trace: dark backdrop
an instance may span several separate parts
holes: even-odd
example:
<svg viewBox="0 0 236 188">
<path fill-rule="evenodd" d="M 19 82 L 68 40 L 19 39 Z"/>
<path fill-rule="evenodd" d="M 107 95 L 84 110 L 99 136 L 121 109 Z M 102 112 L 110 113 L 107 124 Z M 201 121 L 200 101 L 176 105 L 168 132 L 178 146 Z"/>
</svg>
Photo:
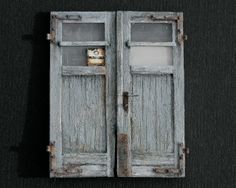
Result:
<svg viewBox="0 0 236 188">
<path fill-rule="evenodd" d="M 233 77 L 235 65 L 235 44 L 233 40 L 235 35 L 235 24 L 233 19 L 235 12 L 235 4 L 233 0 L 215 0 L 211 1 L 201 0 L 172 0 L 148 0 L 144 1 L 138 0 L 116 0 L 66 0 L 51 1 L 29 0 L 0 0 L 0 146 L 0 188 L 8 187 L 12 188 L 23 187 L 35 188 L 40 187 L 83 187 L 87 188 L 98 187 L 136 187 L 154 188 L 161 187 L 194 187 L 198 188 L 205 187 L 236 187 L 235 179 L 236 169 L 236 141 L 234 137 L 236 136 L 235 105 L 233 86 L 236 82 Z M 46 34 L 49 30 L 49 11 L 114 11 L 118 10 L 155 11 L 184 11 L 184 24 L 185 32 L 190 37 L 185 44 L 185 75 L 186 131 L 186 143 L 190 150 L 190 154 L 187 160 L 186 178 L 180 179 L 130 178 L 95 178 L 73 179 L 48 179 L 48 155 L 46 151 L 46 146 L 49 141 L 49 42 L 45 40 Z"/>
</svg>

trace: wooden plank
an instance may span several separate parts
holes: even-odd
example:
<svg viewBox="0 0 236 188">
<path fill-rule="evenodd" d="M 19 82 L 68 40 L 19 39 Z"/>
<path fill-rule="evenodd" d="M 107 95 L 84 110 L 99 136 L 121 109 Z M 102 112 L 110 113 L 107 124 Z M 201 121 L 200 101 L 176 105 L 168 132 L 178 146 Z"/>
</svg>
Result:
<svg viewBox="0 0 236 188">
<path fill-rule="evenodd" d="M 125 12 L 118 11 L 117 14 L 117 69 L 118 69 L 117 73 L 118 77 L 117 81 L 118 81 L 117 85 L 118 105 L 118 112 L 117 117 L 118 115 L 117 128 L 117 134 L 126 134 L 127 136 L 127 155 L 125 155 L 126 159 L 125 163 L 127 171 L 126 175 L 128 176 L 132 173 L 130 172 L 131 166 L 131 139 L 130 112 L 130 108 L 129 108 L 128 112 L 124 111 L 123 106 L 123 93 L 128 91 L 128 92 L 132 91 L 130 89 L 131 84 L 130 86 L 131 79 L 130 72 L 124 70 L 129 70 L 129 63 L 128 65 L 129 59 L 129 52 L 127 51 L 127 47 L 124 45 L 125 41 L 129 41 L 130 36 L 126 34 L 130 32 L 130 28 L 129 24 L 126 24 L 128 20 L 127 17 L 128 16 Z M 124 165 L 121 160 L 117 160 L 117 172 L 118 176 L 124 176 L 123 169 Z M 117 141 L 117 148 L 123 147 L 121 142 Z M 119 158 L 119 152 L 117 152 L 117 158 Z M 131 102 L 129 99 L 128 104 L 130 106 Z"/>
<path fill-rule="evenodd" d="M 142 116 L 143 112 L 142 103 L 142 79 L 141 77 L 137 75 L 133 75 L 132 78 L 133 87 L 132 88 L 132 95 L 136 96 L 132 98 L 132 102 L 131 109 L 132 107 L 131 124 L 131 135 L 132 141 L 131 139 L 132 145 L 132 155 L 134 151 L 140 150 L 140 149 L 143 145 L 143 139 L 141 139 L 142 127 Z"/>
<path fill-rule="evenodd" d="M 181 174 L 177 173 L 180 171 L 173 166 L 166 166 L 167 169 L 174 169 L 171 171 L 172 170 L 168 171 L 163 170 L 163 173 L 157 173 L 155 172 L 156 166 L 132 166 L 132 172 L 133 172 L 132 176 L 135 177 L 155 177 L 170 178 L 181 177 Z"/>
<path fill-rule="evenodd" d="M 63 21 L 67 20 L 71 20 L 80 21 L 84 23 L 104 23 L 106 19 L 106 15 L 105 12 L 95 12 L 97 11 L 91 12 L 82 12 L 72 11 L 66 12 L 68 11 L 62 12 L 58 11 L 50 13 L 56 17 L 56 19 Z"/>
<path fill-rule="evenodd" d="M 63 154 L 72 153 L 79 153 L 88 152 L 92 155 L 97 152 L 102 153 L 106 152 L 106 139 L 105 106 L 105 80 L 104 76 L 90 76 L 86 77 L 82 76 L 76 76 L 71 77 L 65 77 L 63 81 L 63 90 L 65 90 L 67 94 L 62 97 L 66 100 L 63 100 L 63 118 L 62 120 L 63 124 Z M 95 144 L 95 137 L 98 137 Z"/>
<path fill-rule="evenodd" d="M 84 165 L 80 165 L 68 164 L 69 165 L 65 165 L 62 169 L 60 169 L 56 172 L 54 172 L 54 177 L 63 178 L 70 178 L 87 177 L 101 177 L 106 176 L 106 167 L 107 169 L 106 165 L 87 165 L 89 164 Z"/>
<path fill-rule="evenodd" d="M 174 53 L 173 65 L 175 69 L 175 73 L 173 74 L 174 84 L 174 94 L 175 92 L 174 99 L 174 119 L 175 125 L 174 123 L 175 135 L 175 143 L 181 143 L 185 146 L 185 138 L 184 134 L 185 130 L 185 118 L 184 114 L 185 109 L 184 104 L 184 43 L 178 43 L 178 44 L 176 48 L 174 48 L 173 55 Z M 179 33 L 176 32 L 177 35 L 183 35 L 183 13 L 178 13 L 178 16 L 181 18 L 177 24 L 178 24 Z M 176 147 L 175 151 L 176 155 L 176 164 L 180 163 L 179 162 L 178 157 L 178 150 Z M 185 167 L 183 167 L 182 177 L 183 176 L 185 176 Z"/>
<path fill-rule="evenodd" d="M 150 66 L 141 66 L 134 65 L 130 66 L 131 68 L 131 73 L 134 74 L 158 74 L 156 75 L 161 74 L 173 74 L 174 70 L 174 67 L 172 66 L 152 66 L 154 65 Z"/>
<path fill-rule="evenodd" d="M 178 13 L 174 12 L 151 12 L 133 11 L 127 11 L 128 15 L 129 13 L 129 18 L 132 23 L 137 23 L 135 22 L 142 23 L 156 23 L 164 21 L 176 21 L 177 19 Z"/>
<path fill-rule="evenodd" d="M 64 76 L 68 76 L 85 75 L 89 76 L 94 75 L 105 75 L 106 73 L 106 68 L 102 66 L 62 66 L 62 75 Z"/>
<path fill-rule="evenodd" d="M 68 164 L 80 164 L 78 165 L 85 164 L 93 164 L 106 165 L 107 163 L 107 154 L 105 153 L 93 153 L 92 155 L 89 153 L 83 153 L 75 154 L 71 153 L 73 154 L 65 154 L 63 155 L 64 159 L 64 161 L 63 161 L 65 165 Z"/>
<path fill-rule="evenodd" d="M 159 153 L 173 152 L 173 113 L 172 109 L 173 104 L 172 95 L 172 85 L 173 81 L 171 75 L 155 76 L 157 75 L 133 75 L 133 93 L 134 97 L 132 97 L 132 153 L 137 152 L 149 155 L 149 152 L 160 152 Z"/>
<path fill-rule="evenodd" d="M 78 41 L 61 41 L 60 43 L 59 41 L 59 46 L 64 47 L 69 47 L 84 46 L 109 46 L 110 44 L 109 42 L 105 41 L 84 41 L 86 42 L 82 41 L 84 42 Z"/>
<path fill-rule="evenodd" d="M 132 42 L 128 41 L 127 44 L 127 46 L 131 47 L 140 46 L 149 47 L 149 46 L 153 47 L 157 46 L 155 47 L 161 46 L 165 47 L 166 45 L 166 47 L 171 46 L 176 46 L 176 43 L 174 42 Z"/>
<path fill-rule="evenodd" d="M 106 47 L 106 55 L 105 59 L 106 63 L 106 89 L 105 87 L 106 93 L 106 107 L 105 105 L 106 113 L 106 123 L 107 139 L 106 137 L 107 143 L 107 176 L 111 177 L 114 176 L 115 156 L 115 141 L 116 117 L 116 97 L 114 97 L 116 94 L 116 58 L 115 54 L 116 44 L 116 36 L 114 35 L 115 31 L 115 12 L 106 12 L 105 33 L 105 39 L 106 41 L 110 41 L 110 45 Z"/>
<path fill-rule="evenodd" d="M 61 97 L 62 79 L 60 75 L 62 62 L 61 61 L 61 49 L 53 43 L 50 43 L 50 142 L 56 144 L 54 144 L 55 148 L 54 156 L 50 156 L 52 157 L 51 164 L 50 163 L 51 167 L 50 177 L 54 177 L 54 172 L 58 169 L 62 167 L 62 140 L 61 111 Z M 60 40 L 61 38 L 61 28 L 62 24 L 58 20 L 52 19 L 51 20 L 51 26 L 50 31 L 54 30 L 56 33 L 55 38 L 56 36 L 56 40 Z"/>
<path fill-rule="evenodd" d="M 132 165 L 136 165 L 140 166 L 145 165 L 175 165 L 175 158 L 174 153 L 161 153 L 161 155 L 159 151 L 159 153 L 149 153 L 148 155 L 146 154 L 134 153 L 133 151 L 132 156 Z"/>
</svg>

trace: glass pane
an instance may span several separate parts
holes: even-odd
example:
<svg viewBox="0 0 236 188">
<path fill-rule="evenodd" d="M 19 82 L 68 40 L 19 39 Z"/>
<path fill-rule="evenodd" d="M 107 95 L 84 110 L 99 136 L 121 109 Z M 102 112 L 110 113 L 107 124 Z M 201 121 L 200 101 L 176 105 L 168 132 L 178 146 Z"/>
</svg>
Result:
<svg viewBox="0 0 236 188">
<path fill-rule="evenodd" d="M 153 65 L 172 65 L 172 55 L 173 57 L 172 51 L 172 47 L 131 47 L 130 52 L 130 64 L 133 65 L 139 65 L 143 66 L 148 65 L 146 66 Z"/>
<path fill-rule="evenodd" d="M 105 39 L 104 28 L 104 24 L 102 23 L 89 23 L 71 24 L 65 23 L 67 24 L 63 24 L 62 31 L 62 40 L 65 41 L 104 41 Z"/>
<path fill-rule="evenodd" d="M 172 40 L 172 24 L 164 23 L 136 23 L 131 25 L 131 40 L 135 42 L 171 42 Z"/>
<path fill-rule="evenodd" d="M 104 47 L 98 47 L 84 46 L 82 47 L 63 47 L 62 51 L 62 55 L 63 65 L 68 66 L 86 66 L 88 65 L 87 60 L 88 62 L 88 49 L 102 49 L 104 54 Z M 100 61 L 102 60 L 101 58 L 97 58 L 97 62 L 99 59 Z M 96 56 L 95 59 L 96 61 Z M 93 58 L 92 56 L 91 58 Z"/>
</svg>

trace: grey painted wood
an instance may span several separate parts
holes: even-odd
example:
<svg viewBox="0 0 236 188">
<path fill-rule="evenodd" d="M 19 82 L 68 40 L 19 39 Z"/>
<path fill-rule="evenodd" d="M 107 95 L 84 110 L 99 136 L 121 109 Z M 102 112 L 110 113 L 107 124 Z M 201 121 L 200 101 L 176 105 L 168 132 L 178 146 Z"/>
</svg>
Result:
<svg viewBox="0 0 236 188">
<path fill-rule="evenodd" d="M 62 61 L 61 60 L 61 49 L 53 43 L 51 43 L 50 46 L 50 143 L 54 143 L 56 150 L 55 148 L 55 153 L 51 153 L 50 160 L 50 177 L 54 177 L 55 173 L 58 169 L 62 168 L 62 135 L 61 114 L 61 99 L 62 79 L 60 74 L 61 70 Z M 51 25 L 50 32 L 55 31 L 56 36 L 55 41 L 59 41 L 61 37 L 61 24 L 58 20 L 54 19 L 51 19 Z M 52 12 L 51 17 L 53 14 Z"/>
<path fill-rule="evenodd" d="M 114 169 L 115 127 L 116 118 L 115 101 L 115 94 L 116 80 L 115 71 L 116 69 L 114 52 L 115 48 L 115 36 L 113 36 L 115 29 L 115 14 L 111 12 L 53 12 L 54 15 L 53 19 L 58 21 L 60 27 L 53 28 L 61 35 L 57 35 L 56 42 L 52 44 L 54 48 L 58 49 L 58 52 L 51 51 L 51 56 L 56 58 L 51 59 L 51 65 L 55 66 L 56 70 L 51 69 L 51 87 L 55 88 L 50 96 L 55 105 L 51 107 L 51 116 L 57 115 L 51 118 L 58 118 L 56 127 L 59 131 L 52 130 L 52 134 L 56 136 L 57 140 L 50 136 L 50 140 L 55 141 L 56 145 L 55 149 L 57 152 L 55 158 L 61 162 L 56 164 L 56 170 L 52 173 L 51 177 L 66 177 L 113 176 Z M 62 66 L 62 59 L 65 60 L 63 50 L 68 48 L 68 46 L 104 46 L 106 53 L 106 63 L 105 67 L 75 66 L 80 64 L 63 63 L 65 65 L 74 65 L 72 66 Z M 62 23 L 71 23 L 75 24 L 86 23 L 103 23 L 105 28 L 105 41 L 82 41 L 84 42 L 72 41 L 62 41 Z M 54 126 L 53 121 L 49 126 Z M 57 81 L 52 81 L 54 77 Z M 109 42 L 113 43 L 108 46 Z M 69 58 L 67 61 L 71 61 Z"/>
<path fill-rule="evenodd" d="M 51 70 L 50 81 L 51 91 L 50 114 L 58 116 L 51 118 L 50 141 L 55 142 L 55 162 L 50 176 L 58 177 L 113 176 L 114 168 L 116 112 L 115 103 L 116 71 L 115 57 L 117 61 L 117 134 L 126 136 L 127 140 L 125 145 L 118 141 L 117 148 L 123 148 L 124 152 L 117 152 L 117 171 L 119 176 L 183 177 L 185 172 L 180 175 L 170 173 L 177 171 L 180 165 L 178 147 L 179 143 L 184 144 L 184 105 L 183 44 L 177 38 L 176 26 L 183 35 L 182 13 L 128 12 L 118 11 L 117 16 L 117 31 L 115 44 L 115 14 L 106 12 L 61 12 L 54 12 L 55 16 L 56 42 L 51 44 Z M 62 48 L 68 48 L 68 46 L 89 46 L 98 45 L 106 47 L 106 67 L 99 68 L 62 66 Z M 162 46 L 166 45 L 173 48 L 173 66 L 130 66 L 130 49 L 139 45 L 145 47 L 158 45 Z M 172 43 L 148 43 L 144 42 L 125 45 L 127 41 L 131 41 L 131 23 L 172 23 Z M 75 41 L 62 41 L 62 23 L 70 23 L 77 24 L 88 23 L 105 23 L 105 41 L 87 41 L 83 42 Z M 128 112 L 123 107 L 123 92 L 128 92 Z M 153 171 L 156 165 L 164 166 L 161 170 Z M 164 167 L 176 168 L 166 173 Z M 116 47 L 118 56 L 114 56 Z"/>
<path fill-rule="evenodd" d="M 174 48 L 173 54 L 174 53 L 173 65 L 174 65 L 175 72 L 173 76 L 174 80 L 174 94 L 175 92 L 174 99 L 174 112 L 175 132 L 175 143 L 181 143 L 185 146 L 185 136 L 184 132 L 185 128 L 185 117 L 184 113 L 185 109 L 184 102 L 184 43 L 182 42 L 182 44 L 178 43 L 178 47 Z M 177 14 L 180 18 L 180 22 L 177 22 L 176 28 L 178 27 L 179 31 L 179 35 L 183 35 L 183 13 L 177 13 Z M 185 166 L 183 166 L 182 173 L 182 177 L 186 176 L 185 175 Z M 177 147 L 175 151 L 176 155 L 176 160 L 178 157 L 178 149 Z M 179 164 L 180 163 L 177 159 L 177 163 Z"/>
<path fill-rule="evenodd" d="M 179 174 L 179 162 L 180 164 L 178 148 L 179 143 L 184 143 L 184 98 L 183 55 L 183 44 L 177 43 L 176 38 L 178 38 L 176 30 L 177 24 L 182 30 L 182 26 L 179 22 L 179 17 L 182 13 L 162 12 L 123 12 L 123 32 L 123 36 L 118 38 L 124 43 L 129 43 L 126 47 L 118 45 L 119 49 L 123 50 L 120 56 L 118 74 L 121 76 L 118 88 L 118 95 L 122 96 L 122 91 L 127 91 L 130 95 L 128 113 L 122 111 L 122 105 L 119 106 L 121 111 L 118 115 L 118 120 L 122 121 L 118 126 L 118 130 L 121 129 L 125 132 L 130 135 L 131 140 L 128 147 L 131 147 L 132 151 L 129 157 L 132 165 L 131 170 L 131 176 L 136 177 L 183 177 L 185 173 Z M 148 47 L 153 45 L 151 42 L 131 43 L 131 31 L 129 27 L 131 23 L 160 23 L 164 21 L 172 23 L 172 41 L 166 45 L 173 47 L 173 66 L 155 66 L 151 64 L 135 66 L 134 62 L 130 63 L 130 49 L 139 46 Z M 163 167 L 160 171 L 154 169 L 156 165 Z M 118 101 L 123 102 L 119 98 Z M 166 172 L 164 168 L 168 168 Z M 164 46 L 163 42 L 161 45 Z M 159 45 L 159 43 L 154 45 Z"/>
<path fill-rule="evenodd" d="M 132 65 L 131 68 L 131 73 L 134 74 L 171 74 L 174 72 L 173 68 L 174 70 L 173 66 L 138 66 Z"/>
<path fill-rule="evenodd" d="M 102 66 L 89 66 L 91 67 L 87 66 L 62 66 L 62 75 L 67 76 L 85 75 L 91 76 L 94 75 L 105 75 L 106 73 L 106 68 Z"/>
<path fill-rule="evenodd" d="M 56 11 L 51 13 L 56 16 L 56 18 L 64 23 L 73 21 L 79 23 L 105 23 L 106 19 L 106 16 L 105 12 L 99 12 L 93 11 L 95 12 L 84 12 L 72 11 L 68 12 L 66 11 L 64 12 Z M 109 13 L 111 13 L 110 11 Z"/>
<path fill-rule="evenodd" d="M 135 42 L 127 41 L 127 45 L 130 47 L 135 46 L 176 46 L 176 43 L 174 42 Z"/>
<path fill-rule="evenodd" d="M 155 177 L 170 178 L 174 178 L 179 177 L 178 175 L 171 173 L 158 173 L 154 172 L 154 170 L 156 166 L 152 166 L 144 165 L 142 166 L 132 166 L 132 172 L 133 172 L 132 176 L 135 177 Z M 172 167 L 170 166 L 165 166 L 168 167 Z"/>
<path fill-rule="evenodd" d="M 94 47 L 99 46 L 108 46 L 110 43 L 107 41 L 82 41 L 84 42 L 76 41 L 61 41 L 60 43 L 59 41 L 59 46 L 63 46 L 61 47 L 66 46 L 64 47 L 69 46 L 75 46 L 73 47 L 80 46 L 96 46 Z"/>
<path fill-rule="evenodd" d="M 106 165 L 91 165 L 87 164 L 83 165 L 78 165 L 70 164 L 68 165 L 64 165 L 64 168 L 59 170 L 56 174 L 55 172 L 55 176 L 59 178 L 70 178 L 87 177 L 101 177 L 106 176 L 107 170 L 107 169 Z"/>
<path fill-rule="evenodd" d="M 129 71 L 124 71 L 131 69 L 129 68 L 128 59 L 129 55 L 127 50 L 126 49 L 125 42 L 129 40 L 129 35 L 130 27 L 126 22 L 128 18 L 128 15 L 121 11 L 118 11 L 117 14 L 117 70 L 117 97 L 118 95 L 117 104 L 117 134 L 126 134 L 127 136 L 127 146 L 125 155 L 121 155 L 121 153 L 117 152 L 117 175 L 120 176 L 124 176 L 124 175 L 123 171 L 128 169 L 129 174 L 128 172 L 125 176 L 130 176 L 132 172 L 131 171 L 131 137 L 130 130 L 131 132 L 130 121 L 130 114 L 129 112 L 125 112 L 123 106 L 123 93 L 127 91 L 130 91 L 130 80 L 131 82 Z M 117 148 L 123 148 L 122 143 L 118 142 L 117 143 Z M 130 107 L 130 100 L 128 103 Z M 124 166 L 127 169 L 123 169 Z"/>
<path fill-rule="evenodd" d="M 172 89 L 173 81 L 171 75 L 156 76 L 150 75 L 134 75 L 133 78 L 133 94 L 138 96 L 133 97 L 132 104 L 132 133 L 131 137 L 136 139 L 132 140 L 132 153 L 143 153 L 157 152 L 160 154 L 164 153 L 173 152 L 173 108 Z"/>
<path fill-rule="evenodd" d="M 127 12 L 130 16 L 130 22 L 133 23 L 167 23 L 171 21 L 175 21 L 178 15 L 178 13 L 174 12 L 149 12 L 127 11 Z"/>
<path fill-rule="evenodd" d="M 135 166 L 152 165 L 164 166 L 171 165 L 175 165 L 175 157 L 173 153 L 168 154 L 164 153 L 160 154 L 161 153 L 149 153 L 148 155 L 144 154 L 142 154 L 132 153 L 132 165 Z"/>
<path fill-rule="evenodd" d="M 62 103 L 63 105 L 62 112 L 63 134 L 63 153 L 83 153 L 106 152 L 106 134 L 105 111 L 105 80 L 104 76 L 72 76 L 63 78 L 63 86 L 62 95 L 63 99 Z"/>
<path fill-rule="evenodd" d="M 80 164 L 78 165 L 85 164 L 83 165 L 88 164 L 105 165 L 107 164 L 107 157 L 106 153 L 93 153 L 92 155 L 87 153 L 81 153 L 79 154 L 65 154 L 63 155 L 64 159 L 64 164 L 76 164 L 74 165 Z"/>
<path fill-rule="evenodd" d="M 116 36 L 114 35 L 115 31 L 115 12 L 106 12 L 105 15 L 106 19 L 105 30 L 105 40 L 110 42 L 110 46 L 106 46 L 106 55 L 105 59 L 106 65 L 106 89 L 105 87 L 106 95 L 106 118 L 107 130 L 106 128 L 107 136 L 107 176 L 111 177 L 114 176 L 115 156 L 115 140 L 116 118 L 116 96 L 115 98 L 116 92 L 116 58 L 115 54 L 116 44 Z"/>
</svg>

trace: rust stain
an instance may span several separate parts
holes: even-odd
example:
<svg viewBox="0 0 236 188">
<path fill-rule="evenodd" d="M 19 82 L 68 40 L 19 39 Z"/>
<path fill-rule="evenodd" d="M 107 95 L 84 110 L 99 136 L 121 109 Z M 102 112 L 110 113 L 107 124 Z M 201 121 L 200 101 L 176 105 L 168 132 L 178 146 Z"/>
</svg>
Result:
<svg viewBox="0 0 236 188">
<path fill-rule="evenodd" d="M 126 177 L 131 175 L 131 168 L 129 167 L 128 160 L 128 135 L 126 134 L 121 133 L 119 134 L 118 135 L 118 162 L 119 166 L 118 175 L 121 177 Z"/>
<path fill-rule="evenodd" d="M 177 168 L 163 168 L 157 167 L 153 169 L 154 172 L 162 174 L 180 174 L 181 172 L 181 170 Z"/>
<path fill-rule="evenodd" d="M 50 170 L 51 172 L 55 170 L 56 166 L 56 162 L 55 158 L 56 160 L 55 153 L 55 142 L 50 142 L 50 143 L 47 147 L 47 151 L 48 151 L 50 155 L 49 156 L 49 160 Z"/>
<path fill-rule="evenodd" d="M 158 167 L 153 168 L 153 171 L 156 173 L 166 175 L 177 175 L 179 176 L 183 174 L 185 169 L 185 155 L 189 153 L 189 149 L 184 146 L 184 144 L 178 144 L 179 148 L 178 146 L 179 153 L 178 160 L 178 164 L 177 168 L 170 168 L 172 167 L 165 168 L 157 166 Z"/>
</svg>

